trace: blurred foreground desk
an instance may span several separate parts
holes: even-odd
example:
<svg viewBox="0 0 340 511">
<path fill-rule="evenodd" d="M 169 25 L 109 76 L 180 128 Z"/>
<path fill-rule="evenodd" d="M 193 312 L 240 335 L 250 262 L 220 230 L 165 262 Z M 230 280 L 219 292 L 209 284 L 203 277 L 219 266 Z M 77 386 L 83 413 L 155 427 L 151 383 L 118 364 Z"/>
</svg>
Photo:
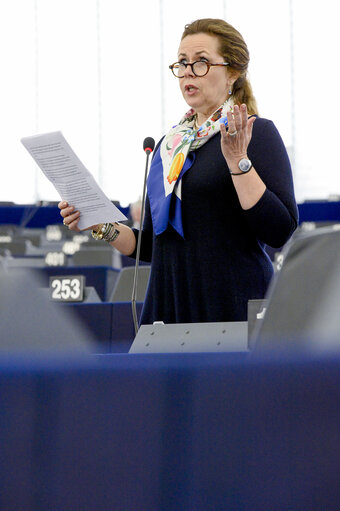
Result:
<svg viewBox="0 0 340 511">
<path fill-rule="evenodd" d="M 174 354 L 170 355 L 124 355 L 90 356 L 82 360 L 29 360 L 0 359 L 0 443 L 1 447 L 0 468 L 1 483 L 0 509 L 7 511 L 265 511 L 338 511 L 340 507 L 339 463 L 340 457 L 340 359 L 245 362 L 233 354 Z"/>
</svg>

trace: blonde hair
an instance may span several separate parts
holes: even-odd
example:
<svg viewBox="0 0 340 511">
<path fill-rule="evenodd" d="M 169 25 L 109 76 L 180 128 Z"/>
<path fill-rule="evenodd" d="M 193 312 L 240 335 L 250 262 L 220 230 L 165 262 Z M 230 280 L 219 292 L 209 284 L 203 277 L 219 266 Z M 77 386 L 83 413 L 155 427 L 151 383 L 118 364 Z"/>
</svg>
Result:
<svg viewBox="0 0 340 511">
<path fill-rule="evenodd" d="M 246 44 L 241 34 L 232 26 L 223 20 L 219 19 L 206 18 L 200 19 L 186 25 L 181 39 L 183 40 L 186 36 L 201 33 L 205 33 L 217 37 L 219 41 L 219 51 L 221 55 L 229 64 L 228 69 L 239 72 L 239 75 L 233 86 L 232 94 L 235 104 L 240 104 L 245 103 L 250 115 L 258 114 L 258 110 L 256 100 L 253 93 L 251 85 L 247 77 L 247 73 L 249 60 L 249 52 Z"/>
</svg>

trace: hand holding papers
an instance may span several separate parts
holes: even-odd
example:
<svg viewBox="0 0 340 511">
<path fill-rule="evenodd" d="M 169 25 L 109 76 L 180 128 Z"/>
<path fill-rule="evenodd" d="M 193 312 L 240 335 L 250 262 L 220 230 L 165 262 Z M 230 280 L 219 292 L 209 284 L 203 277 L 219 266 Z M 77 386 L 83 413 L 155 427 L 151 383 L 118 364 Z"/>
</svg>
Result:
<svg viewBox="0 0 340 511">
<path fill-rule="evenodd" d="M 112 203 L 103 192 L 93 177 L 76 155 L 60 131 L 22 138 L 21 141 L 45 175 L 52 183 L 62 198 L 75 207 L 80 212 L 79 229 L 83 230 L 99 223 L 114 222 L 126 220 L 126 217 Z"/>
</svg>

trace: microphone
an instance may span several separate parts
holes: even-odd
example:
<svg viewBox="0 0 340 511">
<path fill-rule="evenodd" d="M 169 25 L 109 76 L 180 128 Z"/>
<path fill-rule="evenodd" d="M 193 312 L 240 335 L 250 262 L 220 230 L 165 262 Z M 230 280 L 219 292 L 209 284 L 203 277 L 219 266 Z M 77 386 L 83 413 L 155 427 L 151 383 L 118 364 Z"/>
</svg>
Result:
<svg viewBox="0 0 340 511">
<path fill-rule="evenodd" d="M 142 225 L 144 217 L 145 204 L 146 186 L 148 168 L 149 160 L 150 155 L 154 149 L 155 143 L 154 139 L 152 137 L 148 137 L 144 139 L 143 145 L 143 149 L 146 154 L 146 160 L 144 180 L 142 202 L 141 213 L 138 236 L 137 240 L 136 257 L 133 285 L 132 292 L 132 310 L 135 332 L 135 336 L 138 331 L 138 321 L 136 308 L 137 283 L 139 266 L 140 252 L 141 241 L 142 231 Z"/>
<path fill-rule="evenodd" d="M 155 142 L 153 138 L 152 137 L 148 137 L 144 139 L 143 146 L 143 150 L 148 154 L 149 154 L 153 151 L 155 144 Z"/>
</svg>

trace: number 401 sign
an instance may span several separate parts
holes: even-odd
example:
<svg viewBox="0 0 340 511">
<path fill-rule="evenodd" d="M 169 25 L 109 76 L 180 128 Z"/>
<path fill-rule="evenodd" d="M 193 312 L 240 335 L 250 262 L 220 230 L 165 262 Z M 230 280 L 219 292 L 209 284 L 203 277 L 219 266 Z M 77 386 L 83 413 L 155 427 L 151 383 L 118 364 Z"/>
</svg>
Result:
<svg viewBox="0 0 340 511">
<path fill-rule="evenodd" d="M 82 275 L 78 275 L 74 276 L 71 275 L 67 276 L 51 276 L 49 282 L 49 286 L 52 300 L 62 302 L 79 302 L 83 301 L 84 297 L 84 285 L 85 277 Z"/>
</svg>

